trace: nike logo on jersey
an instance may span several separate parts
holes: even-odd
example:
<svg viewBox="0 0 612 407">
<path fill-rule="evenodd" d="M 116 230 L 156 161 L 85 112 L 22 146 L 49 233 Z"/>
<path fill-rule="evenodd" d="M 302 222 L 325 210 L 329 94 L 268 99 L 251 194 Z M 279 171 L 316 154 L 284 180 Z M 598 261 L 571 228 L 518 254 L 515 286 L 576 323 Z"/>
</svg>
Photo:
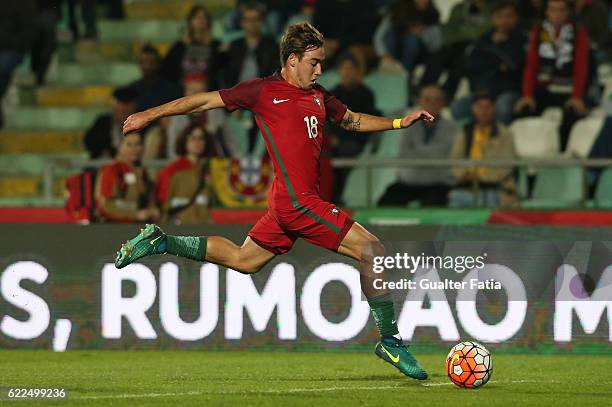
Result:
<svg viewBox="0 0 612 407">
<path fill-rule="evenodd" d="M 277 104 L 285 102 L 291 100 L 289 99 L 283 99 L 277 100 L 275 97 L 273 100 L 274 105 L 275 104 Z"/>
</svg>

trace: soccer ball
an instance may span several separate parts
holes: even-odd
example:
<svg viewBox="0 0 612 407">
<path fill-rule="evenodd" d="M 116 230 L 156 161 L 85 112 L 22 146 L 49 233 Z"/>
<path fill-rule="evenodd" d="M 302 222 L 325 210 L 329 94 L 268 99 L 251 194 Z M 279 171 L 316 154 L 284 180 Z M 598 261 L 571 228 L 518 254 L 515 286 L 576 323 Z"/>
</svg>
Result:
<svg viewBox="0 0 612 407">
<path fill-rule="evenodd" d="M 479 343 L 467 341 L 468 342 L 462 342 L 454 346 L 450 351 L 446 359 L 446 372 L 453 383 L 460 387 L 473 389 L 481 386 L 487 383 L 491 376 L 493 370 L 491 353 Z"/>
</svg>

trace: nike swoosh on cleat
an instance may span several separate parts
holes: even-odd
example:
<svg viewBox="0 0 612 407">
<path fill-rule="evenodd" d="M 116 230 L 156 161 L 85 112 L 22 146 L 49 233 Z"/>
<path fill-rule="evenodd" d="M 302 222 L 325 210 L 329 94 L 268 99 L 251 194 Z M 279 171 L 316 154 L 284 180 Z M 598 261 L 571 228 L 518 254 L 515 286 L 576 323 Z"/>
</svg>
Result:
<svg viewBox="0 0 612 407">
<path fill-rule="evenodd" d="M 381 348 L 389 357 L 393 363 L 398 363 L 400 359 L 400 355 L 399 354 L 396 356 L 392 355 L 381 343 Z"/>
<path fill-rule="evenodd" d="M 159 236 L 155 238 L 150 241 L 150 244 L 153 245 L 154 245 L 156 241 L 162 237 L 163 236 Z"/>
<path fill-rule="evenodd" d="M 285 99 L 277 100 L 275 97 L 273 100 L 274 105 L 275 104 L 277 104 L 285 102 L 291 100 L 289 99 Z"/>
</svg>

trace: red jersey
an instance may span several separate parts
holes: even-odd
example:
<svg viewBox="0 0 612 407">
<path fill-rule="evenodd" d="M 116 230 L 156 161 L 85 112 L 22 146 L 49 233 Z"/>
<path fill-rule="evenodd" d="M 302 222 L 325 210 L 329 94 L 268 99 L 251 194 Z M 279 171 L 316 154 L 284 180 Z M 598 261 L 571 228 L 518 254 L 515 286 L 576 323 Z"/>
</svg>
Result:
<svg viewBox="0 0 612 407">
<path fill-rule="evenodd" d="M 265 140 L 268 153 L 274 163 L 275 179 L 269 194 L 270 209 L 287 208 L 302 209 L 309 196 L 314 195 L 318 197 L 320 172 L 319 160 L 323 143 L 325 121 L 328 117 L 337 122 L 341 121 L 347 110 L 345 105 L 318 84 L 306 91 L 285 81 L 278 71 L 271 76 L 242 82 L 229 89 L 223 89 L 219 91 L 227 110 L 247 109 L 253 112 L 259 128 Z"/>
</svg>

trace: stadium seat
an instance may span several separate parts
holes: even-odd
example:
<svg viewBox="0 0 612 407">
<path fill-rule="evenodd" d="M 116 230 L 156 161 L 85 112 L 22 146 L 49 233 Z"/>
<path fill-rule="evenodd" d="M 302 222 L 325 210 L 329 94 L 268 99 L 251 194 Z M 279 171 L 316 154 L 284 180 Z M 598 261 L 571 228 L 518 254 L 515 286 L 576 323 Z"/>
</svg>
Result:
<svg viewBox="0 0 612 407">
<path fill-rule="evenodd" d="M 572 128 L 570 134 L 567 148 L 564 154 L 571 157 L 583 158 L 587 158 L 594 143 L 603 125 L 603 118 L 595 118 L 589 117 L 576 122 Z"/>
<path fill-rule="evenodd" d="M 342 192 L 342 200 L 345 206 L 355 208 L 364 208 L 368 206 L 368 200 L 366 183 L 367 173 L 365 168 L 353 168 L 348 175 L 344 189 Z M 374 185 L 374 181 L 372 178 L 372 186 Z M 375 204 L 374 198 L 371 203 Z"/>
<path fill-rule="evenodd" d="M 0 174 L 7 175 L 39 175 L 44 172 L 46 159 L 36 154 L 0 154 Z"/>
<path fill-rule="evenodd" d="M 351 207 L 367 207 L 368 203 L 367 188 L 366 184 L 367 180 L 367 170 L 364 168 L 355 168 L 349 173 L 342 196 L 344 204 Z M 359 158 L 397 158 L 397 154 L 400 140 L 397 136 L 397 132 L 389 131 L 381 133 L 381 140 L 377 151 L 372 154 L 373 143 L 368 143 L 367 147 Z M 375 205 L 385 192 L 389 185 L 393 184 L 397 178 L 397 168 L 391 167 L 372 168 L 371 190 L 372 194 L 371 204 Z"/>
<path fill-rule="evenodd" d="M 129 63 L 113 62 L 111 63 L 103 63 L 92 65 L 86 65 L 73 63 L 65 64 L 61 64 L 54 75 L 49 78 L 49 82 L 53 84 L 70 86 L 85 85 L 114 85 L 119 86 L 127 84 L 140 78 L 140 71 L 138 67 L 135 63 Z"/>
<path fill-rule="evenodd" d="M 403 73 L 379 72 L 374 72 L 366 77 L 364 83 L 374 92 L 376 106 L 383 114 L 391 116 L 404 113 L 406 111 L 408 99 L 408 82 L 407 75 Z"/>
<path fill-rule="evenodd" d="M 231 144 L 230 148 L 234 149 L 236 154 L 240 157 L 244 158 L 249 156 L 256 157 L 261 157 L 266 149 L 264 140 L 262 136 L 257 136 L 256 143 L 251 154 L 248 154 L 248 141 L 249 125 L 253 115 L 247 112 L 243 112 L 238 119 L 233 115 L 229 115 L 224 125 L 225 127 L 225 133 L 229 136 L 227 141 Z"/>
<path fill-rule="evenodd" d="M 512 123 L 511 128 L 513 136 L 516 154 L 520 158 L 537 158 L 554 157 L 559 154 L 559 136 L 557 127 L 552 121 L 537 117 L 530 117 L 516 120 Z"/>
<path fill-rule="evenodd" d="M 592 203 L 591 207 L 601 208 L 605 208 L 609 209 L 612 208 L 612 168 L 606 168 L 601 174 L 599 178 Z"/>
<path fill-rule="evenodd" d="M 92 108 L 78 108 L 72 107 L 52 108 L 28 107 L 22 106 L 12 114 L 6 118 L 7 129 L 40 130 L 80 130 L 88 128 L 99 114 L 105 113 L 108 109 Z"/>
<path fill-rule="evenodd" d="M 539 170 L 536 177 L 532 198 L 522 202 L 522 206 L 526 208 L 562 208 L 582 206 L 584 197 L 585 187 L 584 173 L 582 167 L 546 167 Z"/>
<path fill-rule="evenodd" d="M 330 90 L 337 86 L 341 82 L 337 70 L 332 69 L 323 72 L 323 74 L 317 79 L 317 83 L 318 83 L 322 86 L 328 90 Z"/>
<path fill-rule="evenodd" d="M 0 177 L 0 198 L 30 198 L 40 196 L 41 176 L 3 176 Z"/>
<path fill-rule="evenodd" d="M 46 130 L 42 131 L 3 131 L 0 135 L 0 154 L 19 154 L 30 153 L 47 154 L 70 153 L 82 153 L 84 150 L 83 141 L 84 133 L 81 131 L 53 131 Z"/>
<path fill-rule="evenodd" d="M 193 5 L 204 3 L 200 0 L 148 0 L 142 1 L 129 0 L 127 1 L 123 0 L 125 14 L 127 19 L 144 20 L 175 19 L 180 20 L 184 19 Z M 212 15 L 218 15 L 228 11 L 232 10 L 235 2 L 226 0 L 206 0 L 205 4 L 207 8 Z"/>
<path fill-rule="evenodd" d="M 108 61 L 121 62 L 127 62 L 134 63 L 144 43 L 134 42 L 107 42 L 103 43 L 99 42 L 81 41 L 74 45 L 73 58 L 70 62 L 74 60 L 80 64 L 95 63 L 108 63 Z M 157 49 L 161 55 L 166 55 L 171 46 L 171 42 L 155 42 L 150 44 Z M 67 62 L 69 61 L 60 59 L 60 62 Z"/>
<path fill-rule="evenodd" d="M 90 86 L 47 86 L 41 87 L 36 90 L 36 102 L 39 106 L 54 107 L 71 107 L 69 106 L 80 107 L 110 106 L 112 99 L 113 87 L 106 85 L 94 85 Z"/>
<path fill-rule="evenodd" d="M 166 0 L 162 1 L 150 0 L 148 1 L 128 1 L 124 2 L 124 10 L 126 18 L 134 20 L 151 20 L 174 19 L 179 20 L 185 17 L 195 2 L 192 0 Z"/>
<path fill-rule="evenodd" d="M 461 0 L 434 0 L 434 3 L 438 9 L 440 13 L 440 23 L 446 23 L 450 16 L 452 9 L 456 4 L 461 3 Z"/>
<path fill-rule="evenodd" d="M 104 42 L 125 42 L 129 43 L 137 41 L 144 42 L 174 42 L 181 38 L 181 31 L 185 24 L 183 19 L 176 20 L 98 20 L 99 41 Z"/>
<path fill-rule="evenodd" d="M 229 115 L 224 125 L 225 129 L 225 133 L 229 136 L 228 140 L 237 155 L 242 157 L 246 156 L 248 133 L 248 131 L 244 124 L 242 120 L 237 118 L 233 115 Z"/>
<path fill-rule="evenodd" d="M 376 158 L 397 158 L 400 146 L 401 138 L 400 134 L 395 131 L 380 132 L 380 140 L 378 148 L 375 153 Z"/>
<path fill-rule="evenodd" d="M 544 110 L 540 118 L 545 119 L 551 121 L 558 127 L 561 124 L 563 115 L 563 110 L 559 107 L 551 107 L 544 109 Z"/>
</svg>

